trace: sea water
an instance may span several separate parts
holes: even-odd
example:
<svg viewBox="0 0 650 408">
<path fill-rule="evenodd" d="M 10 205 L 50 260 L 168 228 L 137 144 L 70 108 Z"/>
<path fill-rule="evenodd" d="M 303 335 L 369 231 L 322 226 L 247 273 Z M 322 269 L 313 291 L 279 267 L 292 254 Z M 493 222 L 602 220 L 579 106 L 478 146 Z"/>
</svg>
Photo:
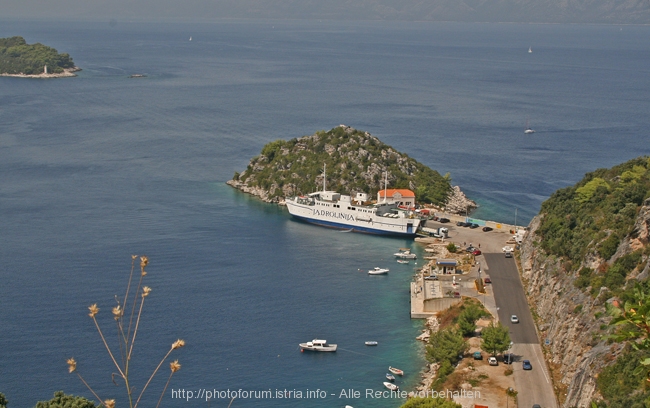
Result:
<svg viewBox="0 0 650 408">
<path fill-rule="evenodd" d="M 392 255 L 400 246 L 423 252 L 413 241 L 340 232 L 295 222 L 284 209 L 238 193 L 224 184 L 270 141 L 298 137 L 344 124 L 367 131 L 443 174 L 449 172 L 454 183 L 480 204 L 475 217 L 526 224 L 554 190 L 576 183 L 585 173 L 649 153 L 650 27 L 622 26 L 287 21 L 233 21 L 198 24 L 177 23 L 4 21 L 0 25 L 0 37 L 19 35 L 69 53 L 82 70 L 77 78 L 49 80 L 0 78 L 0 325 L 0 388 L 14 408 L 32 407 L 58 390 L 93 398 L 76 376 L 67 372 L 66 358 L 75 357 L 79 372 L 100 395 L 127 406 L 122 382 L 110 380 L 115 370 L 86 308 L 96 302 L 101 309 L 97 319 L 113 347 L 117 337 L 110 310 L 126 288 L 132 254 L 146 254 L 150 260 L 146 284 L 154 289 L 146 301 L 135 345 L 131 373 L 136 395 L 176 338 L 183 338 L 188 345 L 172 354 L 181 364 L 163 398 L 162 406 L 228 406 L 226 391 L 269 391 L 273 397 L 309 395 L 313 398 L 247 398 L 240 392 L 232 407 L 330 407 L 334 406 L 395 407 L 404 401 L 394 398 L 366 399 L 366 390 L 380 390 L 389 365 L 407 372 L 398 382 L 406 391 L 416 386 L 424 362 L 422 345 L 415 341 L 423 322 L 409 319 L 409 285 L 415 265 L 396 264 Z M 170 371 L 166 363 L 145 393 L 141 405 L 155 406 Z M 340 346 L 336 353 L 299 353 L 298 343 L 321 337 Z M 366 271 L 376 266 L 391 268 L 387 276 L 368 276 Z M 341 398 L 341 390 L 361 392 L 362 398 Z M 527 120 L 536 133 L 522 134 Z M 366 339 L 379 341 L 378 347 L 365 347 Z M 206 402 L 208 391 L 223 396 Z"/>
</svg>

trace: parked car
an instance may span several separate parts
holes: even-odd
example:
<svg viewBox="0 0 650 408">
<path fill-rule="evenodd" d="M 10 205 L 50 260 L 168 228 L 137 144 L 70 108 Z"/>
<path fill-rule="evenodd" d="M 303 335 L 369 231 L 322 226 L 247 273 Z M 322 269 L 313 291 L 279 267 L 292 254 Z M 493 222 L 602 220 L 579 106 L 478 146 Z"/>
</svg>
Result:
<svg viewBox="0 0 650 408">
<path fill-rule="evenodd" d="M 457 223 L 456 221 L 456 226 L 462 226 L 460 227 L 464 226 L 465 223 L 462 221 L 458 221 Z"/>
<path fill-rule="evenodd" d="M 484 283 L 486 284 L 490 284 L 492 283 L 490 278 L 489 277 L 485 277 L 484 279 Z"/>
<path fill-rule="evenodd" d="M 439 218 L 438 222 L 443 223 L 449 223 L 450 221 L 449 219 L 445 218 Z"/>
<path fill-rule="evenodd" d="M 514 357 L 512 353 L 507 353 L 509 354 L 505 354 L 503 360 L 505 364 L 512 364 L 514 360 Z"/>
<path fill-rule="evenodd" d="M 508 258 L 512 258 L 513 254 L 512 256 L 512 252 L 505 252 L 505 257 Z"/>
<path fill-rule="evenodd" d="M 482 360 L 483 358 L 482 353 L 479 351 L 477 351 L 473 353 L 473 356 L 474 360 Z"/>
<path fill-rule="evenodd" d="M 476 248 L 472 246 L 468 246 L 466 249 L 466 252 L 470 252 L 470 253 L 476 250 Z"/>
<path fill-rule="evenodd" d="M 461 297 L 460 292 L 455 292 L 454 295 L 455 298 L 459 298 Z"/>
<path fill-rule="evenodd" d="M 492 356 L 488 358 L 488 364 L 492 366 L 497 366 L 498 364 L 497 358 Z"/>
<path fill-rule="evenodd" d="M 532 370 L 532 366 L 529 360 L 523 360 L 522 364 L 523 370 Z"/>
<path fill-rule="evenodd" d="M 511 323 L 519 323 L 519 319 L 518 319 L 517 315 L 511 315 L 511 318 L 510 319 Z"/>
<path fill-rule="evenodd" d="M 487 232 L 492 231 L 493 229 L 493 228 L 486 226 L 482 228 L 482 231 Z"/>
<path fill-rule="evenodd" d="M 479 225 L 474 223 L 473 223 L 468 226 L 472 229 L 479 228 Z"/>
<path fill-rule="evenodd" d="M 531 407 L 534 408 L 542 408 L 539 404 L 535 404 Z"/>
<path fill-rule="evenodd" d="M 481 250 L 477 249 L 476 248 L 473 252 L 472 250 L 472 254 L 476 256 L 480 255 L 482 254 Z"/>
<path fill-rule="evenodd" d="M 437 275 L 433 274 L 435 275 L 425 276 L 424 279 L 427 280 L 438 280 L 438 279 Z"/>
</svg>

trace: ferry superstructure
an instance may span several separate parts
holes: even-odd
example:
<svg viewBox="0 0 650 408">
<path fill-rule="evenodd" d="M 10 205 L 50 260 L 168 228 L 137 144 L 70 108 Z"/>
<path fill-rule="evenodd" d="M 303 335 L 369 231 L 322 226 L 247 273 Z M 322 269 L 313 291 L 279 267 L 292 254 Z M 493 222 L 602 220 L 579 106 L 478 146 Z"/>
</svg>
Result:
<svg viewBox="0 0 650 408">
<path fill-rule="evenodd" d="M 327 227 L 371 234 L 414 237 L 422 221 L 410 211 L 398 208 L 397 204 L 384 202 L 373 204 L 365 205 L 359 201 L 353 201 L 350 196 L 333 191 L 326 191 L 324 182 L 322 191 L 303 196 L 297 196 L 285 200 L 288 210 L 292 216 L 303 221 Z"/>
</svg>

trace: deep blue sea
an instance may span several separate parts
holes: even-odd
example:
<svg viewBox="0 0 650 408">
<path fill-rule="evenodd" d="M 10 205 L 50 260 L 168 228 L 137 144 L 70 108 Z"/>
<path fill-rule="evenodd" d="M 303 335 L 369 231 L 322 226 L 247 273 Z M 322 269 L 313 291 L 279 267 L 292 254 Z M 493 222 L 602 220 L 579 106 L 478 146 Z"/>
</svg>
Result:
<svg viewBox="0 0 650 408">
<path fill-rule="evenodd" d="M 86 308 L 98 302 L 100 324 L 113 345 L 117 337 L 110 311 L 116 295 L 123 297 L 133 254 L 146 254 L 151 259 L 146 282 L 153 290 L 144 307 L 131 372 L 137 392 L 175 339 L 182 338 L 188 345 L 171 355 L 183 365 L 172 379 L 161 407 L 228 406 L 229 400 L 172 399 L 172 390 L 263 390 L 326 390 L 325 399 L 237 399 L 231 407 L 398 407 L 398 399 L 338 399 L 341 389 L 380 389 L 388 365 L 398 366 L 408 374 L 397 382 L 408 390 L 418 383 L 423 362 L 421 345 L 414 340 L 423 322 L 410 320 L 408 289 L 414 266 L 396 264 L 390 255 L 403 245 L 422 250 L 409 241 L 339 232 L 294 222 L 283 208 L 262 203 L 223 184 L 269 141 L 298 137 L 344 124 L 364 130 L 443 174 L 449 172 L 453 181 L 481 205 L 475 216 L 511 223 L 526 224 L 553 190 L 576 183 L 587 172 L 650 153 L 650 27 L 622 26 L 291 21 L 229 21 L 213 23 L 59 22 L 0 20 L 0 37 L 19 35 L 70 54 L 82 70 L 77 78 L 46 80 L 0 77 L 0 388 L 14 408 L 29 408 L 60 390 L 93 398 L 76 376 L 67 373 L 66 358 L 75 357 L 81 374 L 103 398 L 116 398 L 120 407 L 128 406 L 122 386 L 111 382 L 112 365 Z M 318 337 L 340 345 L 337 354 L 300 354 L 296 344 Z M 169 373 L 167 364 L 145 393 L 141 406 L 154 407 Z M 369 277 L 358 269 L 390 266 L 390 275 Z M 523 135 L 526 119 L 537 133 Z M 378 340 L 377 348 L 364 347 L 364 340 Z M 129 79 L 130 74 L 146 74 L 147 78 Z"/>
</svg>

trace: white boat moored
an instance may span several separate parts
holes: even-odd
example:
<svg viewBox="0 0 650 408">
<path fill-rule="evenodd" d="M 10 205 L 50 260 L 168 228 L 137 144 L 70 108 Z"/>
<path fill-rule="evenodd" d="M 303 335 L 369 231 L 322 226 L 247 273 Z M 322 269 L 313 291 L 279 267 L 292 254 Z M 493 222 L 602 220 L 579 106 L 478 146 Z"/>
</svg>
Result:
<svg viewBox="0 0 650 408">
<path fill-rule="evenodd" d="M 376 341 L 366 341 L 365 344 L 367 346 L 377 346 L 378 344 L 378 342 Z"/>
<path fill-rule="evenodd" d="M 304 343 L 299 343 L 299 348 L 300 346 L 302 352 L 306 350 L 310 351 L 333 352 L 337 349 L 337 344 L 328 344 L 326 340 L 316 339 L 312 340 L 312 341 Z"/>
<path fill-rule="evenodd" d="M 389 366 L 388 370 L 393 374 L 403 376 L 404 374 L 405 373 L 401 370 L 396 368 L 394 368 L 391 366 Z"/>
<path fill-rule="evenodd" d="M 391 391 L 396 391 L 400 388 L 397 385 L 390 382 L 383 382 L 383 385 L 388 389 Z"/>
<path fill-rule="evenodd" d="M 417 258 L 416 254 L 410 253 L 410 251 L 401 251 L 396 253 L 393 255 L 397 258 L 406 259 L 417 259 Z"/>
</svg>

